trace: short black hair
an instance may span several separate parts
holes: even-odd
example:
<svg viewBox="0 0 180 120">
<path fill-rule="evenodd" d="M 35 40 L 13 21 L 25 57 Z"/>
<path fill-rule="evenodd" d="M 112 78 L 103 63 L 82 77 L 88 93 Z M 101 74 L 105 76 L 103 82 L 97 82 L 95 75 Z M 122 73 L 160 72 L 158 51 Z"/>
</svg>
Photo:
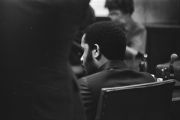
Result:
<svg viewBox="0 0 180 120">
<path fill-rule="evenodd" d="M 134 1 L 132 0 L 106 0 L 105 7 L 109 9 L 109 10 L 113 10 L 117 9 L 120 10 L 125 14 L 133 14 L 134 10 Z"/>
<path fill-rule="evenodd" d="M 100 51 L 107 59 L 112 60 L 124 60 L 125 53 L 126 47 L 126 42 L 127 40 L 126 35 L 124 29 L 121 24 L 117 23 L 118 22 L 108 21 L 104 21 L 102 22 L 97 22 L 89 26 L 85 31 L 85 44 L 86 42 L 89 46 L 90 50 L 92 50 L 95 46 L 95 44 L 98 44 L 100 48 Z"/>
</svg>

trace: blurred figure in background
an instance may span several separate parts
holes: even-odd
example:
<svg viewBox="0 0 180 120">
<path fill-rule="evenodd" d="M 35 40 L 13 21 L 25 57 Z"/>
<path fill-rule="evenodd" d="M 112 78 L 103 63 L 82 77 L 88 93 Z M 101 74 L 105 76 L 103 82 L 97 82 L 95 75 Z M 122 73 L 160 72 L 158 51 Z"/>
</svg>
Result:
<svg viewBox="0 0 180 120">
<path fill-rule="evenodd" d="M 144 25 L 141 24 L 133 20 L 132 15 L 134 11 L 134 4 L 133 0 L 106 0 L 105 7 L 108 8 L 109 12 L 109 16 L 113 22 L 114 21 L 115 21 L 123 25 L 127 33 L 127 38 L 126 57 L 126 61 L 128 65 L 131 69 L 139 71 L 139 65 L 140 59 L 146 51 L 146 35 L 147 33 L 145 28 Z"/>
<path fill-rule="evenodd" d="M 0 46 L 1 61 L 0 65 L 1 71 L 0 77 L 1 81 L 1 99 L 0 108 L 2 112 L 1 117 L 7 120 L 84 120 L 85 118 L 80 98 L 78 86 L 75 81 L 74 75 L 69 64 L 69 55 L 73 37 L 79 26 L 85 16 L 87 8 L 90 0 L 15 0 L 0 0 Z"/>
</svg>

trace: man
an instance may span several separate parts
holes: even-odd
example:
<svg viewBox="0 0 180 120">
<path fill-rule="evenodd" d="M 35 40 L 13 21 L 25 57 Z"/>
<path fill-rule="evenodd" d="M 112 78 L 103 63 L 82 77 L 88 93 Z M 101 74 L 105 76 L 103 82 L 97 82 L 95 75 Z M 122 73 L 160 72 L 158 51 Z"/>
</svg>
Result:
<svg viewBox="0 0 180 120">
<path fill-rule="evenodd" d="M 106 7 L 107 7 L 109 11 L 109 16 L 111 19 L 111 20 L 119 23 L 123 25 L 125 28 L 127 32 L 127 40 L 126 57 L 126 61 L 129 65 L 130 68 L 135 70 L 139 71 L 139 61 L 138 59 L 142 57 L 142 56 L 146 51 L 146 36 L 147 32 L 144 26 L 145 25 L 140 24 L 133 20 L 132 15 L 134 11 L 134 4 L 133 0 L 106 0 L 105 8 Z"/>
<path fill-rule="evenodd" d="M 83 19 L 90 0 L 12 0 L 0 0 L 0 46 L 1 61 L 0 65 L 1 71 L 0 77 L 1 81 L 1 103 L 0 108 L 2 112 L 1 118 L 8 120 L 84 120 L 83 111 L 81 104 L 79 90 L 74 78 L 74 76 L 68 62 L 69 58 L 69 54 L 73 37 Z"/>
<path fill-rule="evenodd" d="M 142 83 L 151 82 L 155 81 L 155 80 L 150 74 L 146 73 L 142 73 L 130 70 L 128 68 L 124 62 L 123 62 L 125 54 L 126 46 L 126 41 L 127 39 L 125 34 L 120 24 L 115 23 L 117 22 L 105 21 L 107 22 L 98 22 L 91 25 L 87 28 L 85 33 L 82 38 L 81 45 L 84 50 L 84 52 L 81 58 L 81 59 L 86 70 L 89 75 L 79 80 L 79 81 L 81 92 L 82 97 L 85 109 L 88 120 L 94 120 L 96 115 L 96 111 L 101 88 L 106 87 L 122 86 Z"/>
</svg>

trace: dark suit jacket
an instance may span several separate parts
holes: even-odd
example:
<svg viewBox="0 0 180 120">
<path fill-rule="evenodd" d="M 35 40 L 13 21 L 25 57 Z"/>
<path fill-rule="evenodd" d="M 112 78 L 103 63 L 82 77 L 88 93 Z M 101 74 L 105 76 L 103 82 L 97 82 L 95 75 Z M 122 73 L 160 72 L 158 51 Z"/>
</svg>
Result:
<svg viewBox="0 0 180 120">
<path fill-rule="evenodd" d="M 79 80 L 80 86 L 80 90 L 82 97 L 86 113 L 88 120 L 93 120 L 95 119 L 97 106 L 100 94 L 101 88 L 106 87 L 124 86 L 129 85 L 142 83 L 153 82 L 156 80 L 149 74 L 147 73 L 134 72 L 136 71 L 129 70 L 123 62 L 115 61 L 109 61 L 111 62 L 107 63 L 100 68 L 100 71 L 94 74 L 84 77 L 83 78 Z"/>
<path fill-rule="evenodd" d="M 1 97 L 0 110 L 2 111 L 1 118 L 8 120 L 84 120 L 83 112 L 80 99 L 79 90 L 75 81 L 71 70 L 68 64 L 69 53 L 73 36 L 83 19 L 85 14 L 86 9 L 90 0 L 15 0 L 0 0 L 0 52 L 1 58 L 0 67 L 1 71 L 0 75 L 1 85 Z"/>
</svg>

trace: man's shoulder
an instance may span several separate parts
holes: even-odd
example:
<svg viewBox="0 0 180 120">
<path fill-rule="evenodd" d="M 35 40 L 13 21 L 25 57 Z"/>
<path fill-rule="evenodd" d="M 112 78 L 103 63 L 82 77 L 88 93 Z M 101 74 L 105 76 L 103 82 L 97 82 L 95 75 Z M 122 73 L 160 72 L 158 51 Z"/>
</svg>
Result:
<svg viewBox="0 0 180 120">
<path fill-rule="evenodd" d="M 88 83 L 99 80 L 106 79 L 113 77 L 114 77 L 121 79 L 129 77 L 127 78 L 137 79 L 135 78 L 140 79 L 146 79 L 148 81 L 155 81 L 153 77 L 150 73 L 144 72 L 138 72 L 133 70 L 127 69 L 122 70 L 120 69 L 117 69 L 113 70 L 105 70 L 95 73 L 91 75 L 86 76 L 81 78 L 81 81 Z"/>
<path fill-rule="evenodd" d="M 112 75 L 119 76 L 116 78 L 119 78 L 119 80 L 126 81 L 128 80 L 129 82 L 129 80 L 133 82 L 132 83 L 136 82 L 139 83 L 154 82 L 155 82 L 155 79 L 150 73 L 146 72 L 139 72 L 134 70 L 128 69 L 124 69 L 126 70 L 122 70 L 118 71 L 118 70 L 113 73 Z"/>
<path fill-rule="evenodd" d="M 83 87 L 93 90 L 97 90 L 99 88 L 106 86 L 106 87 L 117 86 L 122 86 L 136 84 L 147 83 L 151 82 L 155 82 L 155 79 L 151 74 L 143 72 L 137 72 L 132 70 L 124 69 L 126 70 L 117 69 L 115 70 L 106 70 L 81 78 L 80 82 L 80 86 Z"/>
<path fill-rule="evenodd" d="M 139 72 L 135 71 L 133 72 L 139 76 L 139 78 L 141 78 L 148 82 L 155 82 L 156 80 L 155 79 L 150 73 L 146 72 Z"/>
<path fill-rule="evenodd" d="M 104 77 L 104 75 L 105 75 L 109 72 L 106 70 L 104 70 L 90 75 L 85 76 L 80 79 L 80 81 L 88 82 L 96 80 L 100 78 Z"/>
</svg>

